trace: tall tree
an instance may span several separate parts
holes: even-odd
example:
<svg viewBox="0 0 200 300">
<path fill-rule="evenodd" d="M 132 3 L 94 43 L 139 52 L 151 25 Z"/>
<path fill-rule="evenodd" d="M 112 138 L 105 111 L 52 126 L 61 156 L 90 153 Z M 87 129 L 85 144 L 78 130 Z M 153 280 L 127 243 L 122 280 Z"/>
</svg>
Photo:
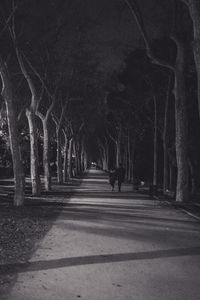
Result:
<svg viewBox="0 0 200 300">
<path fill-rule="evenodd" d="M 21 154 L 20 143 L 20 137 L 17 124 L 18 124 L 17 119 L 16 109 L 14 103 L 13 87 L 7 66 L 2 57 L 0 55 L 0 75 L 2 83 L 2 91 L 1 93 L 6 105 L 7 116 L 9 133 L 11 150 L 12 156 L 13 165 L 14 181 L 15 184 L 14 203 L 15 206 L 22 206 L 24 203 L 24 197 L 25 181 L 23 165 Z"/>
<path fill-rule="evenodd" d="M 36 86 L 31 77 L 28 70 L 23 57 L 23 54 L 20 49 L 16 45 L 16 53 L 17 57 L 20 67 L 22 73 L 28 84 L 31 94 L 31 100 L 30 104 L 26 110 L 26 114 L 28 121 L 29 126 L 30 142 L 31 153 L 30 155 L 31 177 L 32 187 L 32 191 L 33 195 L 39 195 L 41 191 L 41 187 L 39 171 L 39 167 L 38 146 L 38 138 L 37 133 L 36 116 L 37 102 L 39 98 Z"/>
<path fill-rule="evenodd" d="M 184 3 L 185 3 L 188 8 L 192 20 L 193 26 L 193 50 L 196 68 L 197 73 L 198 93 L 198 99 L 199 115 L 200 117 L 200 1 L 198 0 L 180 0 Z"/>
<path fill-rule="evenodd" d="M 169 186 L 169 157 L 168 153 L 169 143 L 169 109 L 171 82 L 171 76 L 169 76 L 167 87 L 165 105 L 164 119 L 163 130 L 163 172 L 163 192 L 164 194 L 167 190 Z"/>
<path fill-rule="evenodd" d="M 63 182 L 63 174 L 62 155 L 62 151 L 61 153 L 62 147 L 62 132 L 64 117 L 67 105 L 68 102 L 66 101 L 61 107 L 61 109 L 59 113 L 58 111 L 59 116 L 56 115 L 55 112 L 52 114 L 53 120 L 56 126 L 56 134 L 57 152 L 57 156 L 56 160 L 57 164 L 57 182 L 60 184 L 64 183 Z"/>
<path fill-rule="evenodd" d="M 46 113 L 41 113 L 43 112 L 39 111 L 39 105 L 40 101 L 38 101 L 37 109 L 36 110 L 36 114 L 40 119 L 42 123 L 43 131 L 43 160 L 44 180 L 44 186 L 46 191 L 50 191 L 51 189 L 51 175 L 50 168 L 49 143 L 49 123 L 51 115 L 51 113 L 55 105 L 56 101 L 56 95 L 53 96 L 52 102 L 49 106 L 46 111 Z"/>
<path fill-rule="evenodd" d="M 150 41 L 147 34 L 145 29 L 141 12 L 138 4 L 136 0 L 125 0 L 133 16 L 137 23 L 140 32 L 143 38 L 145 45 L 147 54 L 153 63 L 159 65 L 168 69 L 172 71 L 174 75 L 174 85 L 175 107 L 176 131 L 176 147 L 177 169 L 178 167 L 177 176 L 176 201 L 179 202 L 184 202 L 188 201 L 189 193 L 189 187 L 188 158 L 188 128 L 187 111 L 186 102 L 185 79 L 185 45 L 180 35 L 180 30 L 176 35 L 174 32 L 173 40 L 176 46 L 176 59 L 174 65 L 160 58 L 153 53 Z M 179 30 L 181 26 L 179 17 L 181 11 L 177 10 L 176 21 L 177 19 L 176 25 Z"/>
</svg>

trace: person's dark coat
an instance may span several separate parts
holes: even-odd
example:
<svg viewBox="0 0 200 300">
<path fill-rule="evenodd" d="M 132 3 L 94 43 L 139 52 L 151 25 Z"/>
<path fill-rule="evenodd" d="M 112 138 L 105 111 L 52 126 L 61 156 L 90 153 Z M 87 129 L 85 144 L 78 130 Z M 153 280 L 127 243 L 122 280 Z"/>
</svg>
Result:
<svg viewBox="0 0 200 300">
<path fill-rule="evenodd" d="M 116 172 L 114 171 L 110 171 L 109 174 L 109 182 L 111 185 L 112 187 L 115 183 L 116 179 Z"/>
<path fill-rule="evenodd" d="M 116 175 L 118 182 L 119 182 L 123 183 L 125 178 L 125 169 L 123 167 L 119 167 L 116 171 Z"/>
</svg>

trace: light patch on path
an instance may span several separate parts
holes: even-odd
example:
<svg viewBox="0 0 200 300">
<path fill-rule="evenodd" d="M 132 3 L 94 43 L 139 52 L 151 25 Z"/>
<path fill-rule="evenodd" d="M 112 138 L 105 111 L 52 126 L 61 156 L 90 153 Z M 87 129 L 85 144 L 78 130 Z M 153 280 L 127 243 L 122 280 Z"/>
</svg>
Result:
<svg viewBox="0 0 200 300">
<path fill-rule="evenodd" d="M 131 185 L 123 185 L 123 193 L 111 192 L 107 182 L 107 177 L 100 171 L 92 170 L 68 202 L 48 233 L 43 240 L 27 265 L 20 265 L 15 267 L 19 272 L 18 279 L 9 296 L 8 300 L 71 300 L 75 299 L 94 300 L 173 300 L 198 300 L 200 292 L 199 280 L 200 276 L 200 228 L 198 222 L 181 212 L 168 207 L 160 207 L 158 203 L 138 194 L 133 193 Z"/>
</svg>

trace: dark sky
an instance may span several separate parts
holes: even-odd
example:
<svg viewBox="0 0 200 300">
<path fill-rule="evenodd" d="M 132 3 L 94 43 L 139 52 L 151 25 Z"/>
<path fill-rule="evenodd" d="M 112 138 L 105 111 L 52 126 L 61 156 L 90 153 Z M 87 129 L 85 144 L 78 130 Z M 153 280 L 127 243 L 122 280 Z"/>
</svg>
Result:
<svg viewBox="0 0 200 300">
<path fill-rule="evenodd" d="M 117 71 L 124 65 L 124 59 L 128 53 L 138 47 L 142 47 L 143 42 L 134 19 L 124 0 L 44 0 L 42 1 L 36 0 L 22 2 L 23 6 L 18 9 L 21 16 L 27 15 L 24 24 L 24 31 L 28 26 L 28 22 L 30 27 L 25 35 L 24 42 L 30 38 L 31 39 L 30 30 L 35 32 L 35 42 L 38 43 L 37 25 L 43 18 L 47 25 L 57 27 L 56 18 L 60 18 L 60 22 L 64 22 L 66 26 L 63 31 L 61 38 L 66 40 L 66 47 L 71 44 L 72 40 L 78 40 L 77 27 L 81 24 L 84 28 L 86 42 L 91 49 L 95 51 L 97 57 L 99 58 L 101 70 L 107 73 L 111 73 L 115 70 Z M 169 0 L 138 0 L 145 22 L 145 27 L 151 38 L 155 38 L 161 34 L 164 35 L 170 25 Z M 32 24 L 29 20 L 33 17 Z M 20 22 L 18 22 L 20 31 Z"/>
<path fill-rule="evenodd" d="M 78 0 L 73 1 L 74 8 L 73 13 L 89 17 L 90 23 L 86 31 L 90 47 L 94 48 L 101 62 L 101 68 L 106 72 L 112 73 L 113 70 L 119 70 L 123 65 L 125 56 L 135 48 L 143 46 L 143 41 L 133 17 L 124 0 L 82 0 L 80 5 Z M 146 29 L 152 39 L 158 37 L 161 33 L 164 34 L 168 31 L 170 15 L 169 14 L 169 0 L 139 0 L 141 10 L 144 16 Z"/>
</svg>

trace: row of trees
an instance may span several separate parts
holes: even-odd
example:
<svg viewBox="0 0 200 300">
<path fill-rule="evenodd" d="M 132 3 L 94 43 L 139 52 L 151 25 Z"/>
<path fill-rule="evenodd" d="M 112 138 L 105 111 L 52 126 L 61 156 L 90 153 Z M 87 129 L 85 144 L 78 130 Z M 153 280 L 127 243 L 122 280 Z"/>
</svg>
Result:
<svg viewBox="0 0 200 300">
<path fill-rule="evenodd" d="M 19 206 L 23 205 L 24 201 L 25 184 L 24 161 L 22 153 L 22 148 L 26 138 L 29 142 L 28 151 L 30 155 L 30 171 L 32 190 L 32 195 L 41 195 L 40 160 L 38 149 L 42 146 L 42 166 L 44 178 L 44 190 L 51 191 L 50 144 L 56 141 L 56 168 L 57 180 L 59 184 L 69 179 L 74 174 L 81 174 L 87 167 L 87 158 L 85 140 L 85 134 L 95 102 L 93 97 L 100 88 L 96 81 L 100 82 L 100 76 L 97 72 L 96 62 L 85 42 L 85 29 L 88 25 L 86 18 L 71 14 L 75 8 L 72 1 L 52 1 L 51 5 L 46 2 L 39 4 L 34 1 L 30 3 L 15 0 L 1 3 L 1 12 L 3 16 L 1 36 L 5 46 L 0 53 L 0 72 L 2 87 L 2 99 L 6 109 L 2 113 L 6 112 L 15 185 L 14 205 Z M 68 25 L 67 15 L 71 19 Z M 92 99 L 93 105 L 89 105 Z"/>
<path fill-rule="evenodd" d="M 75 171 L 78 175 L 85 169 L 89 160 L 95 159 L 103 169 L 108 169 L 113 165 L 118 166 L 122 160 L 126 168 L 127 178 L 131 183 L 135 178 L 144 179 L 154 185 L 162 184 L 164 191 L 176 189 L 176 202 L 188 201 L 190 192 L 195 193 L 198 187 L 199 151 L 198 135 L 199 127 L 199 118 L 197 113 L 200 101 L 200 55 L 199 44 L 200 5 L 198 0 L 172 0 L 165 4 L 162 17 L 155 25 L 152 10 L 158 18 L 162 4 L 152 0 L 145 4 L 142 0 L 140 4 L 135 0 L 123 0 L 111 3 L 122 19 L 122 15 L 132 17 L 132 26 L 138 30 L 138 38 L 132 37 L 136 44 L 127 47 L 123 44 L 122 68 L 117 70 L 111 63 L 102 68 L 102 61 L 104 54 L 100 53 L 98 47 L 99 41 L 95 36 L 92 44 L 88 37 L 99 24 L 91 16 L 93 12 L 89 4 L 85 5 L 80 1 L 44 1 L 40 4 L 36 1 L 13 1 L 2 1 L 0 8 L 2 14 L 0 37 L 4 45 L 0 52 L 0 73 L 2 85 L 2 98 L 7 110 L 2 109 L 2 114 L 6 111 L 15 182 L 15 190 L 14 205 L 22 205 L 24 201 L 25 179 L 23 161 L 21 154 L 23 146 L 28 140 L 30 152 L 30 171 L 33 195 L 40 194 L 41 188 L 38 148 L 42 147 L 42 166 L 44 177 L 44 187 L 47 192 L 51 189 L 50 144 L 56 145 L 56 171 L 58 184 L 68 180 L 72 175 L 72 156 L 74 160 Z M 151 24 L 148 31 L 146 23 Z M 111 39 L 114 48 L 116 42 Z"/>
<path fill-rule="evenodd" d="M 134 23 L 137 27 L 141 36 L 143 43 L 141 50 L 135 51 L 127 62 L 127 68 L 119 77 L 119 82 L 124 84 L 124 91 L 111 93 L 109 98 L 110 107 L 109 118 L 111 128 L 107 135 L 113 142 L 116 159 L 114 164 L 118 165 L 119 161 L 123 161 L 127 170 L 127 177 L 130 181 L 135 177 L 146 177 L 137 168 L 138 160 L 144 146 L 143 137 L 145 135 L 147 150 L 142 158 L 146 164 L 146 174 L 152 178 L 151 185 L 163 184 L 163 191 L 176 189 L 176 201 L 181 202 L 189 201 L 190 193 L 194 195 L 199 187 L 199 178 L 198 174 L 199 166 L 199 140 L 196 133 L 199 129 L 199 118 L 197 114 L 199 103 L 199 73 L 200 67 L 199 63 L 200 15 L 200 2 L 195 0 L 171 1 L 167 4 L 166 15 L 169 21 L 165 22 L 164 27 L 161 31 L 158 39 L 152 39 L 146 28 L 146 19 L 150 22 L 147 15 L 151 10 L 145 11 L 145 4 L 132 0 L 124 0 L 126 5 L 133 18 Z M 104 166 L 109 160 L 107 156 L 109 152 L 104 146 Z M 160 7 L 152 1 L 155 12 Z M 153 151 L 150 156 L 148 154 L 153 147 Z M 150 143 L 146 142 L 151 135 Z M 149 132 L 150 123 L 152 126 Z M 148 162 L 144 156 L 148 157 Z M 159 23 L 160 27 L 164 24 Z M 150 175 L 149 168 L 152 170 Z"/>
</svg>

